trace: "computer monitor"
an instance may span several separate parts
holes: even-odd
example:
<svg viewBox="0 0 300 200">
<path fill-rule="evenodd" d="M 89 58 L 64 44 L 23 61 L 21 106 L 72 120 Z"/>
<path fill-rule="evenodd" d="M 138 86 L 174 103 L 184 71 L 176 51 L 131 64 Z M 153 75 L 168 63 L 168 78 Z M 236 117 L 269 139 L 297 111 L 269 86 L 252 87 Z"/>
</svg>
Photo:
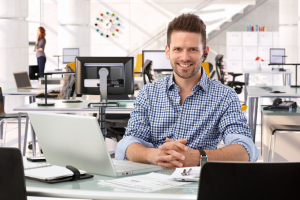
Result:
<svg viewBox="0 0 300 200">
<path fill-rule="evenodd" d="M 76 60 L 75 91 L 77 94 L 90 95 L 99 95 L 100 93 L 99 87 L 100 81 L 100 77 L 99 72 L 102 68 L 106 68 L 108 70 L 107 81 L 107 95 L 129 95 L 134 94 L 134 57 L 77 57 Z"/>
<path fill-rule="evenodd" d="M 284 64 L 285 62 L 285 57 L 286 57 L 285 53 L 285 49 L 283 48 L 270 48 L 270 64 L 279 64 L 277 65 Z"/>
<path fill-rule="evenodd" d="M 79 48 L 63 48 L 63 64 L 67 64 L 73 62 L 75 62 L 75 58 L 79 56 Z"/>
<path fill-rule="evenodd" d="M 169 60 L 166 57 L 166 55 L 164 50 L 144 50 L 142 51 L 143 57 L 143 65 L 145 64 L 146 60 L 148 60 L 152 61 L 152 64 L 154 71 L 173 71 L 172 67 Z"/>
</svg>

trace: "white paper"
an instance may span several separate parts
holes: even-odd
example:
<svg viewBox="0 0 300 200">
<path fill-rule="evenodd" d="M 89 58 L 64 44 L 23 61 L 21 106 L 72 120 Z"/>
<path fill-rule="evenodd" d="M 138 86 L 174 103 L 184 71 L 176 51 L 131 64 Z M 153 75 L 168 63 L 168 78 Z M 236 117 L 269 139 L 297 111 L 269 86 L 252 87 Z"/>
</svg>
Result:
<svg viewBox="0 0 300 200">
<path fill-rule="evenodd" d="M 179 181 L 199 181 L 200 171 L 201 167 L 187 167 L 183 168 L 176 168 L 176 170 L 172 173 L 171 177 L 176 180 Z M 189 173 L 189 175 L 185 175 L 184 177 L 181 173 L 184 171 L 185 168 L 186 172 L 190 170 L 188 169 L 192 169 Z"/>
<path fill-rule="evenodd" d="M 168 189 L 168 188 L 177 187 L 182 185 L 189 184 L 188 182 L 179 182 L 175 181 L 170 177 L 172 176 L 162 174 L 154 173 L 153 172 L 145 175 L 133 176 L 112 180 L 99 180 L 98 184 L 100 185 L 112 187 L 117 188 L 121 188 L 125 189 L 134 190 L 145 192 L 151 192 L 159 190 Z"/>
</svg>

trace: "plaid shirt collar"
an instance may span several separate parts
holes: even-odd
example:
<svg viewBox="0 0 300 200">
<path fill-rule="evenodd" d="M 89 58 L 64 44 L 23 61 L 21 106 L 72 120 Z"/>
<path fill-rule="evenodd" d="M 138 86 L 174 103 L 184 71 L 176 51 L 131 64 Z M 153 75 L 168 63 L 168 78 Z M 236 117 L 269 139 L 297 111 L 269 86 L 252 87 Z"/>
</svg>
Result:
<svg viewBox="0 0 300 200">
<path fill-rule="evenodd" d="M 202 89 L 205 93 L 208 90 L 210 82 L 211 81 L 206 72 L 203 68 L 201 66 L 202 74 L 200 81 L 196 84 L 192 90 L 194 92 L 199 91 L 197 90 Z M 176 88 L 176 90 L 179 90 L 179 86 L 176 85 L 174 81 L 174 72 L 168 77 L 167 78 L 167 91 L 172 90 L 174 88 Z"/>
</svg>

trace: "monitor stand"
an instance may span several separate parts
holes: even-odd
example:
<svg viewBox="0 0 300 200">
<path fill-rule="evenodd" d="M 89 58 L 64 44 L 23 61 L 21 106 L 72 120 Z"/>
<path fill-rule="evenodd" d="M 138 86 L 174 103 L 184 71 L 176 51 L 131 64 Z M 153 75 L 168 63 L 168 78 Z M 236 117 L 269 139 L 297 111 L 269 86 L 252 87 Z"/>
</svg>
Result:
<svg viewBox="0 0 300 200">
<path fill-rule="evenodd" d="M 114 105 L 118 107 L 121 105 L 117 102 L 113 102 L 109 103 L 107 101 L 107 77 L 109 73 L 109 71 L 105 68 L 101 68 L 99 71 L 100 83 L 99 87 L 100 91 L 101 102 L 95 103 L 90 103 L 89 102 L 88 107 L 91 105 L 94 105 L 94 107 L 99 107 L 99 123 L 102 134 L 105 140 L 106 133 L 105 122 L 106 117 L 105 114 L 105 108 L 108 106 Z"/>
<path fill-rule="evenodd" d="M 53 106 L 56 104 L 54 103 L 47 103 L 47 74 L 44 74 L 45 78 L 45 102 L 44 103 L 42 102 L 36 104 L 39 106 Z"/>
</svg>

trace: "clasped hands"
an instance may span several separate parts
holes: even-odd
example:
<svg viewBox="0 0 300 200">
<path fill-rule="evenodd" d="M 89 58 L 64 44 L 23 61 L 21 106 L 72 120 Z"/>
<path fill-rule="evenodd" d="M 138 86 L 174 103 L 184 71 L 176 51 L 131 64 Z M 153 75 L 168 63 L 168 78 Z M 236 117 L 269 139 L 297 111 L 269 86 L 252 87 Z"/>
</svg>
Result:
<svg viewBox="0 0 300 200">
<path fill-rule="evenodd" d="M 162 145 L 157 149 L 156 154 L 154 157 L 153 163 L 159 166 L 167 168 L 172 168 L 172 169 L 180 167 L 186 167 L 195 166 L 199 165 L 200 158 L 200 154 L 198 150 L 195 150 L 185 145 L 188 141 L 180 139 L 176 141 L 166 138 L 166 143 Z"/>
</svg>

